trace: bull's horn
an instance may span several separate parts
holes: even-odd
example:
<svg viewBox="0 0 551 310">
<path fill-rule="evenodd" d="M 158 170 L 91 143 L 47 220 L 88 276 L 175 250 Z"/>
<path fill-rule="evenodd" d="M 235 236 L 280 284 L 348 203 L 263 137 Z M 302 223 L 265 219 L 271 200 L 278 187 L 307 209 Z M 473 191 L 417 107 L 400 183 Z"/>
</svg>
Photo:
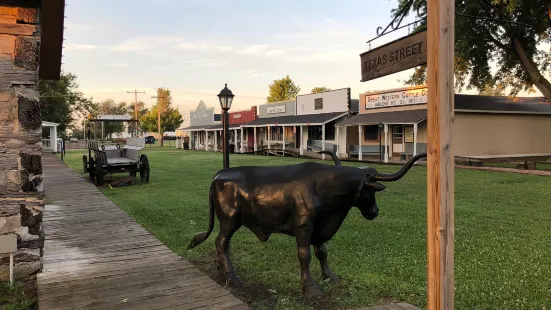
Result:
<svg viewBox="0 0 551 310">
<path fill-rule="evenodd" d="M 336 155 L 336 154 L 330 151 L 324 150 L 323 151 L 319 151 L 318 154 L 327 154 L 331 156 L 334 162 L 334 164 L 339 166 L 341 165 L 341 161 L 340 160 Z"/>
<path fill-rule="evenodd" d="M 406 174 L 416 161 L 422 158 L 427 157 L 427 153 L 421 153 L 411 158 L 400 170 L 394 173 L 390 174 L 386 174 L 378 173 L 374 178 L 375 181 L 385 181 L 389 182 L 392 181 L 396 181 L 400 179 Z"/>
</svg>

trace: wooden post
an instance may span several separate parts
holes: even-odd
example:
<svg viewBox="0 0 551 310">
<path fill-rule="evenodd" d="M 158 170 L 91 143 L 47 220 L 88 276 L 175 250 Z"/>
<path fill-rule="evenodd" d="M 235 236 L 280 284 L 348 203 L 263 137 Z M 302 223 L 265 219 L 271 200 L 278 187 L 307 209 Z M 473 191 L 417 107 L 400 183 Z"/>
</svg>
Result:
<svg viewBox="0 0 551 310">
<path fill-rule="evenodd" d="M 239 151 L 238 145 L 239 146 L 238 140 L 239 142 L 238 131 L 237 129 L 234 129 L 234 152 L 236 153 L 240 152 Z"/>
<path fill-rule="evenodd" d="M 254 152 L 257 152 L 258 151 L 257 140 L 257 127 L 253 127 L 254 137 L 254 145 L 253 143 L 254 148 Z"/>
<path fill-rule="evenodd" d="M 325 124 L 322 124 L 322 151 L 325 151 Z M 325 154 L 322 154 L 322 160 L 325 160 Z"/>
<path fill-rule="evenodd" d="M 282 154 L 283 158 L 285 156 L 285 152 L 286 134 L 285 129 L 287 128 L 284 126 L 282 126 L 282 144 L 283 142 L 282 147 L 283 152 Z"/>
<path fill-rule="evenodd" d="M 339 143 L 339 127 L 337 126 L 335 126 L 336 130 L 336 135 L 335 139 L 336 145 L 336 156 L 339 157 L 340 150 Z M 346 130 L 346 127 L 345 128 Z"/>
<path fill-rule="evenodd" d="M 358 159 L 359 160 L 361 161 L 363 156 L 362 147 L 362 142 L 363 138 L 362 133 L 362 125 L 358 125 L 359 141 Z"/>
<path fill-rule="evenodd" d="M 418 125 L 416 122 L 413 126 L 413 156 L 417 155 L 417 137 Z"/>
<path fill-rule="evenodd" d="M 428 86 L 428 148 L 427 185 L 428 265 L 428 293 L 427 310 L 454 309 L 454 161 L 452 149 L 452 135 L 451 131 L 454 119 L 454 0 L 427 0 L 428 56 L 427 78 Z"/>
<path fill-rule="evenodd" d="M 214 137 L 214 151 L 217 152 L 218 150 L 218 130 L 215 130 L 214 133 L 215 134 Z"/>
<path fill-rule="evenodd" d="M 304 153 L 304 138 L 303 140 L 304 134 L 304 126 L 301 125 L 300 128 L 300 155 L 303 155 Z"/>
<path fill-rule="evenodd" d="M 269 125 L 267 128 L 267 146 L 269 150 L 270 148 L 271 132 L 271 128 Z"/>
<path fill-rule="evenodd" d="M 384 124 L 385 145 L 384 156 L 384 162 L 387 163 L 388 163 L 389 157 L 388 151 L 389 149 L 388 145 L 389 141 L 389 135 L 388 128 L 388 124 Z"/>
</svg>

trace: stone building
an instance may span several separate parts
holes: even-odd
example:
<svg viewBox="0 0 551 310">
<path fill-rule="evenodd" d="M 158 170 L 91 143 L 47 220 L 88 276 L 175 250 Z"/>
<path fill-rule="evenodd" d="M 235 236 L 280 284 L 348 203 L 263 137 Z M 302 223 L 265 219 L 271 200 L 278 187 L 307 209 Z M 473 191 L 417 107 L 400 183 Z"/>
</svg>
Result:
<svg viewBox="0 0 551 310">
<path fill-rule="evenodd" d="M 33 279 L 42 267 L 42 255 L 44 240 L 42 225 L 42 214 L 45 204 L 43 188 L 43 173 L 41 159 L 42 150 L 41 145 L 42 122 L 39 102 L 38 83 L 39 79 L 59 79 L 61 63 L 65 0 L 0 0 L 0 237 L 17 236 L 17 251 L 15 255 L 15 280 L 23 280 Z M 0 282 L 5 282 L 9 277 L 9 256 L 0 256 Z"/>
</svg>

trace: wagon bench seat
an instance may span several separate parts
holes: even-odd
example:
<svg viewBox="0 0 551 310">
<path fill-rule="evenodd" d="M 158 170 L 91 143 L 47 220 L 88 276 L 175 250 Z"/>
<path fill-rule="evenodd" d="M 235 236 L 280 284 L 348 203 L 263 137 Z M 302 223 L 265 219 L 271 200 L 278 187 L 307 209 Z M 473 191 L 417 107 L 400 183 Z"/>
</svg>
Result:
<svg viewBox="0 0 551 310">
<path fill-rule="evenodd" d="M 122 157 L 119 157 L 115 158 L 107 158 L 107 164 L 110 165 L 119 165 L 132 164 L 137 162 L 134 160 Z"/>
</svg>

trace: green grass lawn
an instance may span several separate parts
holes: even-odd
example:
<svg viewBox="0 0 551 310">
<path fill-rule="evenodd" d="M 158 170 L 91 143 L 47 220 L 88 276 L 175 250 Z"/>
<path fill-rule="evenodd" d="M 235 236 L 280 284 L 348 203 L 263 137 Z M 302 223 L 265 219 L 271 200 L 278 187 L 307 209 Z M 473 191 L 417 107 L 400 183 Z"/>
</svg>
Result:
<svg viewBox="0 0 551 310">
<path fill-rule="evenodd" d="M 36 298 L 32 294 L 33 289 L 29 287 L 25 287 L 25 285 L 17 282 L 12 286 L 7 283 L 0 283 L 0 310 L 32 310 L 37 309 L 37 305 Z"/>
<path fill-rule="evenodd" d="M 245 228 L 240 229 L 232 239 L 231 255 L 238 274 L 247 287 L 233 293 L 250 303 L 254 309 L 331 309 L 367 306 L 395 301 L 404 301 L 424 308 L 426 304 L 426 167 L 419 166 L 413 168 L 402 180 L 389 184 L 384 192 L 378 193 L 379 217 L 372 221 L 365 220 L 356 208 L 351 212 L 338 233 L 328 244 L 330 268 L 343 280 L 338 286 L 322 285 L 326 295 L 321 301 L 302 297 L 299 292 L 299 266 L 295 240 L 288 236 L 273 235 L 267 243 L 260 243 L 253 234 Z M 456 169 L 455 198 L 455 309 L 546 309 L 551 303 L 551 178 L 507 173 Z M 145 148 L 151 167 L 151 180 L 149 184 L 111 189 L 102 187 L 102 192 L 173 250 L 219 281 L 221 277 L 214 264 L 215 253 L 214 242 L 217 231 L 204 243 L 191 251 L 185 249 L 196 232 L 206 231 L 208 218 L 208 194 L 210 181 L 222 164 L 222 153 L 177 150 L 173 148 Z M 241 155 L 232 155 L 230 160 L 231 166 L 248 165 L 281 165 L 301 162 L 303 159 Z M 82 173 L 82 152 L 68 150 L 65 162 Z M 312 263 L 313 277 L 320 278 L 319 264 L 313 256 Z M 383 172 L 396 171 L 397 166 L 376 167 Z"/>
</svg>

